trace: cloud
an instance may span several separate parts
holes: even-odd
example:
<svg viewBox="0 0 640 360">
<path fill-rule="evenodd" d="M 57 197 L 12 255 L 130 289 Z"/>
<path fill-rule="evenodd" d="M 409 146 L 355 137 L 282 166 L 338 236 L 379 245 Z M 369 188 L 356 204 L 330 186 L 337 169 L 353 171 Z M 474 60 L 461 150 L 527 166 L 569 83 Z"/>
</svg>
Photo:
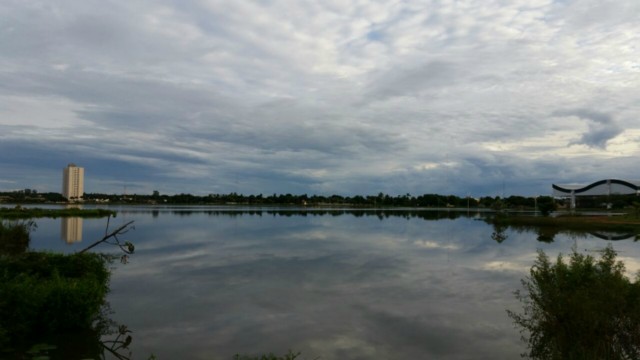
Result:
<svg viewBox="0 0 640 360">
<path fill-rule="evenodd" d="M 622 133 L 623 129 L 612 119 L 611 115 L 601 112 L 584 109 L 574 109 L 572 110 L 560 110 L 553 113 L 554 116 L 561 117 L 575 116 L 588 122 L 588 131 L 583 134 L 581 138 L 570 142 L 569 145 L 581 144 L 591 147 L 606 149 L 607 146 L 607 142 Z"/>
<path fill-rule="evenodd" d="M 411 95 L 425 91 L 433 90 L 450 85 L 459 79 L 456 75 L 456 67 L 451 63 L 440 61 L 431 61 L 416 68 L 404 69 L 394 69 L 384 74 L 371 85 L 371 89 L 366 97 L 376 99 L 396 96 Z"/>
<path fill-rule="evenodd" d="M 634 90 L 640 82 L 636 36 L 640 27 L 631 17 L 638 5 L 629 0 L 610 7 L 596 1 L 577 4 L 544 0 L 504 4 L 470 1 L 461 6 L 432 1 L 327 3 L 322 1 L 226 2 L 213 0 L 187 4 L 179 2 L 63 2 L 9 1 L 0 3 L 0 139 L 23 146 L 21 171 L 2 177 L 32 187 L 30 178 L 57 191 L 59 172 L 41 166 L 37 154 L 47 153 L 54 163 L 82 162 L 88 174 L 100 174 L 94 192 L 120 191 L 110 184 L 126 182 L 138 184 L 141 191 L 184 192 L 313 192 L 350 194 L 388 192 L 393 194 L 438 192 L 483 195 L 500 190 L 504 178 L 515 190 L 536 193 L 547 190 L 549 178 L 563 177 L 570 182 L 625 168 L 640 150 L 634 143 L 640 101 Z M 2 156 L 2 169 L 16 166 L 10 155 Z M 608 159 L 598 168 L 588 165 L 588 158 Z M 98 170 L 128 168 L 126 175 Z M 579 109 L 549 114 L 550 109 Z"/>
</svg>

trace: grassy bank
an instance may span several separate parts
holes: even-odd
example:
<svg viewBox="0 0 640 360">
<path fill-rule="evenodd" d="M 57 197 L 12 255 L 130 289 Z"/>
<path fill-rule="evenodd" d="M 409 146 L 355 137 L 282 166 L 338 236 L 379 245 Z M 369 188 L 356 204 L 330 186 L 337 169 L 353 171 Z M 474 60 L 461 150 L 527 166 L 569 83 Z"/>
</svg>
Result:
<svg viewBox="0 0 640 360">
<path fill-rule="evenodd" d="M 490 223 L 496 225 L 541 227 L 562 229 L 563 230 L 574 230 L 589 231 L 606 230 L 615 231 L 636 232 L 640 233 L 640 219 L 633 214 L 626 214 L 613 216 L 601 215 L 591 215 L 573 214 L 561 215 L 553 217 L 549 216 L 543 216 L 505 215 L 499 215 L 487 220 Z"/>
<path fill-rule="evenodd" d="M 116 212 L 112 210 L 100 209 L 82 209 L 76 208 L 56 209 L 26 208 L 18 206 L 12 208 L 8 208 L 4 207 L 0 208 L 0 218 L 11 219 L 22 219 L 45 218 L 72 217 L 89 217 L 98 218 L 111 216 L 115 216 Z"/>
</svg>

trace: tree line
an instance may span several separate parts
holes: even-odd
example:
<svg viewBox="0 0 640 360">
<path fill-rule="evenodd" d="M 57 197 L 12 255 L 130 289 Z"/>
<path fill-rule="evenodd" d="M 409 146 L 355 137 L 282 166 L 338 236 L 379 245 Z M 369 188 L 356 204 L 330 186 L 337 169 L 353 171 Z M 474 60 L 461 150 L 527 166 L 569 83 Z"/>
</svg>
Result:
<svg viewBox="0 0 640 360">
<path fill-rule="evenodd" d="M 351 196 L 335 195 L 320 195 L 270 194 L 246 195 L 233 192 L 226 194 L 195 195 L 186 193 L 167 195 L 154 190 L 152 194 L 124 194 L 85 193 L 83 197 L 84 202 L 110 203 L 149 204 L 224 205 L 253 205 L 258 206 L 281 205 L 306 206 L 343 206 L 366 207 L 424 207 L 445 208 L 449 207 L 462 208 L 489 208 L 497 210 L 504 209 L 532 209 L 543 204 L 565 202 L 549 196 L 528 197 L 516 195 L 506 197 L 494 196 L 485 196 L 477 198 L 465 196 L 433 194 L 413 195 L 409 194 L 397 195 L 391 195 L 380 192 L 376 195 L 357 195 Z M 57 203 L 68 201 L 59 193 L 51 192 L 41 193 L 31 189 L 6 192 L 0 192 L 0 202 L 11 203 Z M 638 202 L 638 197 L 634 195 L 613 195 L 607 196 L 581 197 L 577 199 L 579 208 L 621 208 L 632 207 L 634 202 Z"/>
<path fill-rule="evenodd" d="M 489 207 L 493 206 L 501 198 L 483 197 L 478 199 L 453 195 L 426 194 L 418 196 L 408 194 L 393 196 L 388 194 L 347 196 L 339 195 L 310 195 L 306 194 L 298 195 L 290 194 L 246 195 L 233 192 L 228 194 L 212 194 L 201 196 L 189 194 L 161 195 L 157 193 L 150 195 L 129 195 L 85 194 L 84 199 L 88 201 L 101 201 L 135 203 L 177 204 L 226 205 L 287 205 L 310 206 L 341 206 L 384 207 Z M 534 198 L 526 202 L 527 197 L 511 196 L 505 200 L 512 206 L 534 207 Z"/>
<path fill-rule="evenodd" d="M 85 202 L 125 203 L 140 204 L 179 204 L 202 205 L 275 205 L 318 206 L 395 207 L 432 207 L 445 208 L 449 207 L 464 208 L 468 207 L 501 208 L 534 208 L 536 204 L 553 198 L 549 197 L 526 197 L 513 195 L 506 198 L 486 196 L 478 198 L 435 194 L 412 195 L 408 193 L 403 195 L 391 195 L 380 192 L 376 195 L 357 195 L 351 196 L 335 195 L 318 195 L 270 194 L 246 195 L 233 192 L 226 194 L 193 195 L 185 193 L 171 195 L 163 194 L 155 191 L 151 194 L 119 194 L 85 193 L 83 197 Z M 61 194 L 52 192 L 40 193 L 34 190 L 26 189 L 21 191 L 0 192 L 0 201 L 7 203 L 36 203 L 65 202 L 66 200 Z"/>
</svg>

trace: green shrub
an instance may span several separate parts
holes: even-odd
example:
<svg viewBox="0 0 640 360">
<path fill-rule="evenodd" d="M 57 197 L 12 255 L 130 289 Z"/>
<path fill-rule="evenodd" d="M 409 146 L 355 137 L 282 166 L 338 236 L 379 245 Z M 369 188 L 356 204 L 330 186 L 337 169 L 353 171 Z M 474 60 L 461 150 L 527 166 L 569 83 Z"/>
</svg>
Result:
<svg viewBox="0 0 640 360">
<path fill-rule="evenodd" d="M 0 256 L 0 331 L 0 343 L 9 341 L 13 343 L 23 340 L 30 341 L 41 336 L 61 331 L 88 329 L 99 314 L 109 288 L 108 258 L 99 254 L 89 253 L 68 255 L 38 252 L 28 252 L 17 256 Z"/>
<path fill-rule="evenodd" d="M 0 221 L 0 254 L 14 255 L 23 253 L 28 249 L 30 242 L 30 231 L 36 228 L 34 221 Z"/>
<path fill-rule="evenodd" d="M 557 205 L 553 197 L 545 196 L 540 196 L 537 201 L 537 205 L 539 210 L 543 216 L 547 216 L 552 212 L 556 210 L 557 210 Z"/>
<path fill-rule="evenodd" d="M 553 264 L 544 252 L 539 251 L 538 257 L 530 271 L 530 276 L 522 280 L 525 292 L 516 292 L 516 296 L 524 304 L 524 313 L 518 313 L 509 311 L 509 315 L 521 329 L 529 348 L 526 356 L 536 359 L 640 359 L 640 283 L 629 280 L 624 274 L 625 268 L 623 263 L 616 260 L 616 253 L 610 246 L 603 250 L 599 261 L 590 256 L 578 253 L 575 249 L 566 264 L 561 254 Z"/>
</svg>

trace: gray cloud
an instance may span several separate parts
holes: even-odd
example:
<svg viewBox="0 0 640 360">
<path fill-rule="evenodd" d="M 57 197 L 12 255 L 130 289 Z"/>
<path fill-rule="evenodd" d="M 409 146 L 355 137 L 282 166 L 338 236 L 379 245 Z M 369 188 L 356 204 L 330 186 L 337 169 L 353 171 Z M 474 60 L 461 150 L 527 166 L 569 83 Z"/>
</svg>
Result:
<svg viewBox="0 0 640 360">
<path fill-rule="evenodd" d="M 58 190 L 59 172 L 42 166 L 37 156 L 46 152 L 53 163 L 83 162 L 88 174 L 99 174 L 93 192 L 119 191 L 121 182 L 135 183 L 140 191 L 186 192 L 238 192 L 411 193 L 441 192 L 483 195 L 501 188 L 502 178 L 514 184 L 513 190 L 539 193 L 548 189 L 548 178 L 599 178 L 602 171 L 616 172 L 637 155 L 637 117 L 640 101 L 633 90 L 638 83 L 636 35 L 640 29 L 630 16 L 638 5 L 628 0 L 609 8 L 598 21 L 592 21 L 603 5 L 597 2 L 531 4 L 525 1 L 498 5 L 474 0 L 461 10 L 445 2 L 361 3 L 289 2 L 136 2 L 58 1 L 54 3 L 9 0 L 0 5 L 0 139 L 8 144 L 22 144 L 20 171 L 3 174 L 1 186 L 37 186 L 29 179 L 38 179 L 39 190 Z M 604 168 L 590 167 L 585 159 L 595 156 L 608 159 Z M 575 140 L 576 117 L 586 121 L 588 130 Z M 4 155 L 0 167 L 14 170 L 17 162 Z M 99 168 L 127 168 L 126 178 L 118 172 L 90 171 Z M 552 113 L 548 109 L 583 109 Z M 622 178 L 639 178 L 640 174 L 627 174 Z M 567 147 L 567 143 L 588 145 Z M 570 119 L 558 122 L 559 115 Z"/>
<path fill-rule="evenodd" d="M 588 121 L 588 131 L 581 136 L 581 138 L 570 142 L 569 145 L 580 144 L 605 149 L 609 140 L 620 134 L 623 130 L 612 118 L 609 114 L 585 109 L 574 109 L 572 110 L 565 110 L 555 111 L 552 115 L 565 117 L 570 116 L 575 116 Z"/>
<path fill-rule="evenodd" d="M 458 71 L 454 65 L 450 63 L 441 61 L 431 61 L 416 68 L 404 69 L 393 69 L 379 77 L 373 84 L 366 98 L 382 98 L 407 95 L 414 95 L 423 91 L 437 90 L 439 88 L 451 85 L 459 80 Z"/>
</svg>

